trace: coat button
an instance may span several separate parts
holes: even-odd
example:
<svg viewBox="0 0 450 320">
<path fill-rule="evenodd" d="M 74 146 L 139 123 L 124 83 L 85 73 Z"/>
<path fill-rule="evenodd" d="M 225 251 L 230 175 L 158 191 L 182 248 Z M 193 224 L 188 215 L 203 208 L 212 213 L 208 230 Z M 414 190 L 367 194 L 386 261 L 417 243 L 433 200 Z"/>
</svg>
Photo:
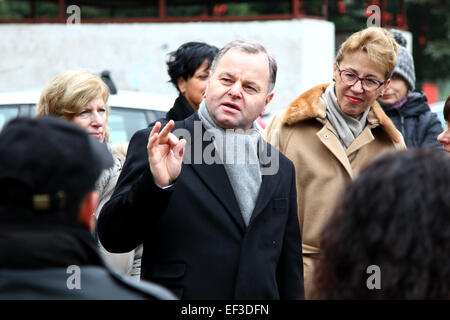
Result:
<svg viewBox="0 0 450 320">
<path fill-rule="evenodd" d="M 328 134 L 324 134 L 324 138 L 327 139 L 328 139 L 329 135 L 328 137 Z"/>
</svg>

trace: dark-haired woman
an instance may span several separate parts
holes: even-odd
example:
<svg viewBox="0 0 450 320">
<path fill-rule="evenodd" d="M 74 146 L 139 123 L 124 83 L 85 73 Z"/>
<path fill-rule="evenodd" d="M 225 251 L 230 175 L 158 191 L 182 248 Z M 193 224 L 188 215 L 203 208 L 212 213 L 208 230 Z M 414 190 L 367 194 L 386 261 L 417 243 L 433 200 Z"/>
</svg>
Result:
<svg viewBox="0 0 450 320">
<path fill-rule="evenodd" d="M 211 64 L 218 50 L 216 47 L 200 42 L 187 42 L 180 46 L 177 50 L 170 53 L 167 63 L 170 82 L 177 88 L 179 95 L 175 101 L 174 106 L 170 109 L 166 115 L 166 119 L 177 121 L 185 119 L 197 110 L 205 92 Z"/>
</svg>

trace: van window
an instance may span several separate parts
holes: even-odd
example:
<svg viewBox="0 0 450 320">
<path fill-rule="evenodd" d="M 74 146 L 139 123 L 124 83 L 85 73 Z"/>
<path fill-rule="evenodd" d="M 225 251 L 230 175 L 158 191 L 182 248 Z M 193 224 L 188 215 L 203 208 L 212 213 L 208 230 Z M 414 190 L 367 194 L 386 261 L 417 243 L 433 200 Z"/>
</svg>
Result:
<svg viewBox="0 0 450 320">
<path fill-rule="evenodd" d="M 135 132 L 148 126 L 146 115 L 146 110 L 132 109 L 121 108 L 115 107 L 111 107 L 107 125 L 108 125 L 110 134 L 109 139 L 109 143 L 118 143 L 130 141 L 131 138 Z"/>
<path fill-rule="evenodd" d="M 19 108 L 19 106 L 11 106 L 5 105 L 7 106 L 0 106 L 0 129 L 3 128 L 3 127 L 9 120 L 18 116 Z"/>
</svg>

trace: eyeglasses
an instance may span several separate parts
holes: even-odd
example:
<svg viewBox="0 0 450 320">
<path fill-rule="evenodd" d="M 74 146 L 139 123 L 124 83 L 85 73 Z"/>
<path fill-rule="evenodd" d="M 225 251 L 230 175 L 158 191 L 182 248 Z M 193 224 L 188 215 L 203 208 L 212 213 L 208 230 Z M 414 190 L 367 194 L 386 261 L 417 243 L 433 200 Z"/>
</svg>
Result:
<svg viewBox="0 0 450 320">
<path fill-rule="evenodd" d="M 352 86 L 359 80 L 361 81 L 362 88 L 366 91 L 373 91 L 377 89 L 386 83 L 387 81 L 382 82 L 378 80 L 370 78 L 361 78 L 351 71 L 347 70 L 342 70 L 340 69 L 338 64 L 336 63 L 337 68 L 341 79 L 345 85 Z"/>
</svg>

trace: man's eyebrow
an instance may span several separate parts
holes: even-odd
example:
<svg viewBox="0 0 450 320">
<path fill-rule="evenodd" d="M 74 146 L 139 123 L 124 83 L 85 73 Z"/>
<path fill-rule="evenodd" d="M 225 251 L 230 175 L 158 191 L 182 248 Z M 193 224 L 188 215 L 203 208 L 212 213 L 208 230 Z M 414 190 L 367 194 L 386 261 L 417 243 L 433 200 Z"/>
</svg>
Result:
<svg viewBox="0 0 450 320">
<path fill-rule="evenodd" d="M 243 83 L 243 84 L 252 86 L 259 90 L 260 88 L 261 90 L 261 86 L 257 81 L 251 80 L 245 80 L 244 78 Z M 218 76 L 219 78 L 224 76 L 230 78 L 234 80 L 235 78 L 235 76 L 231 73 L 227 71 L 222 71 Z"/>
<path fill-rule="evenodd" d="M 226 76 L 230 78 L 234 78 L 233 74 L 230 73 L 226 71 L 224 71 L 220 73 L 219 76 L 219 77 L 224 76 Z"/>
<path fill-rule="evenodd" d="M 248 80 L 244 81 L 244 84 L 255 88 L 255 89 L 259 90 L 261 89 L 261 85 L 259 83 L 252 80 Z"/>
</svg>

